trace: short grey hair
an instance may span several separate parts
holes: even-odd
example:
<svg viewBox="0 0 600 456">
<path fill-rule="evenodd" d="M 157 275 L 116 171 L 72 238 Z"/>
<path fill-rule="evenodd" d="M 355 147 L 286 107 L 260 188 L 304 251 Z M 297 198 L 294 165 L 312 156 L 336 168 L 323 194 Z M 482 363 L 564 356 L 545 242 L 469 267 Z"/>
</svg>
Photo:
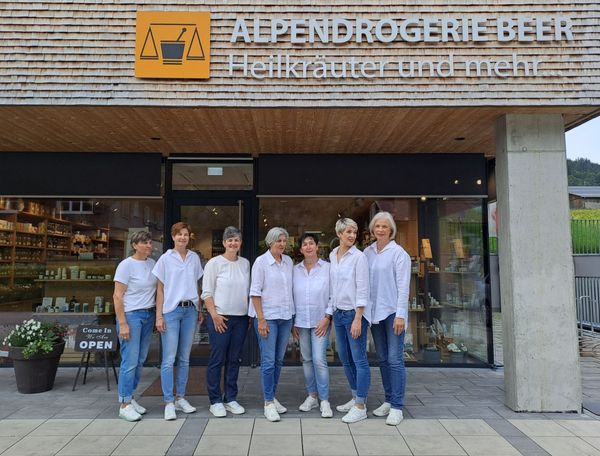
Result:
<svg viewBox="0 0 600 456">
<path fill-rule="evenodd" d="M 396 237 L 397 227 L 392 215 L 389 212 L 383 211 L 376 213 L 372 219 L 369 224 L 369 230 L 372 235 L 373 233 L 373 228 L 377 220 L 385 220 L 388 224 L 391 230 L 391 234 L 390 239 L 394 239 Z"/>
<path fill-rule="evenodd" d="M 130 241 L 130 243 L 132 247 L 136 244 L 143 242 L 152 241 L 152 236 L 148 231 L 142 230 L 143 231 L 138 231 L 132 234 Z"/>
<path fill-rule="evenodd" d="M 348 228 L 353 228 L 357 233 L 358 231 L 358 227 L 357 223 L 353 220 L 349 218 L 341 218 L 336 222 L 335 226 L 335 230 L 338 235 L 342 233 Z"/>
<path fill-rule="evenodd" d="M 288 231 L 281 227 L 272 227 L 268 232 L 265 238 L 265 242 L 269 247 L 277 241 L 281 235 L 284 235 L 288 240 L 289 236 Z"/>
<path fill-rule="evenodd" d="M 232 226 L 227 226 L 229 227 L 226 227 L 223 233 L 222 240 L 225 241 L 225 240 L 237 237 L 241 240 L 242 239 L 242 235 L 240 230 L 236 227 Z"/>
</svg>

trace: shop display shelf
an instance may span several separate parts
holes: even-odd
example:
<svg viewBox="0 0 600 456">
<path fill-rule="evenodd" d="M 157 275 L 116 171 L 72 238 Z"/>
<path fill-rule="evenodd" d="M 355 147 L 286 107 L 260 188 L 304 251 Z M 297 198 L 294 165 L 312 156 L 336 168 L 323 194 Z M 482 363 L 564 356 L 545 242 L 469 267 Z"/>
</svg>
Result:
<svg viewBox="0 0 600 456">
<path fill-rule="evenodd" d="M 70 248 L 55 248 L 47 247 L 46 250 L 52 251 L 56 251 L 65 252 L 70 251 Z"/>
<path fill-rule="evenodd" d="M 14 246 L 18 249 L 28 249 L 41 250 L 45 250 L 45 247 L 41 246 L 30 246 L 18 245 L 18 244 Z"/>
<path fill-rule="evenodd" d="M 10 232 L 10 233 L 14 232 L 14 229 L 10 229 L 0 228 L 0 231 L 5 232 Z"/>
<path fill-rule="evenodd" d="M 37 236 L 45 236 L 45 233 L 35 232 L 24 231 L 16 230 L 15 232 L 18 234 L 32 235 Z"/>
<path fill-rule="evenodd" d="M 72 234 L 66 234 L 55 232 L 49 232 L 46 234 L 50 237 L 56 237 L 67 238 L 71 238 L 72 236 Z"/>
</svg>

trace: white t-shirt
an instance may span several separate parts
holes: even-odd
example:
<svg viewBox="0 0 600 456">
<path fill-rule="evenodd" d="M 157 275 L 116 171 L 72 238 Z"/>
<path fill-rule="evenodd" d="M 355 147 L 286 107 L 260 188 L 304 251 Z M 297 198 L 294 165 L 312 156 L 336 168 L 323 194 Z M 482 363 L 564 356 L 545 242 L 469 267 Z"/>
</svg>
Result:
<svg viewBox="0 0 600 456">
<path fill-rule="evenodd" d="M 193 301 L 197 309 L 199 304 L 198 283 L 203 274 L 203 269 L 198 255 L 194 252 L 190 250 L 187 251 L 185 261 L 177 251 L 173 249 L 169 249 L 158 260 L 152 272 L 164 285 L 164 293 L 163 314 L 171 312 L 175 310 L 179 302 L 189 300 Z"/>
<path fill-rule="evenodd" d="M 121 283 L 127 286 L 123 299 L 125 312 L 154 307 L 156 303 L 155 298 L 157 282 L 156 277 L 152 274 L 152 270 L 156 263 L 153 259 L 149 258 L 145 260 L 137 260 L 132 257 L 128 257 L 119 264 L 115 272 L 114 281 Z"/>
<path fill-rule="evenodd" d="M 219 315 L 231 315 L 240 316 L 247 315 L 248 307 L 247 302 L 249 293 L 250 279 L 250 265 L 247 259 L 240 257 L 235 261 L 231 261 L 220 255 L 209 260 L 205 267 L 202 284 L 202 299 L 213 297 L 216 310 Z"/>
</svg>

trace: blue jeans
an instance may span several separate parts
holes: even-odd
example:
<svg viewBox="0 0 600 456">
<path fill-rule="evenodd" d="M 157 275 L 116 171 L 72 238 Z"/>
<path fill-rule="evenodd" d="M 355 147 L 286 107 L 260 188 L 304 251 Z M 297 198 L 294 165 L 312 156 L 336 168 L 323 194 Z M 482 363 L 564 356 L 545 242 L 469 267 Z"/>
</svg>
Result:
<svg viewBox="0 0 600 456">
<path fill-rule="evenodd" d="M 166 326 L 166 330 L 161 335 L 162 351 L 161 374 L 161 380 L 164 402 L 174 402 L 173 387 L 173 366 L 177 358 L 177 365 L 175 385 L 175 392 L 178 398 L 184 396 L 188 378 L 189 366 L 189 360 L 194 336 L 198 319 L 198 312 L 194 306 L 188 307 L 176 307 L 174 311 L 167 313 L 163 315 Z"/>
<path fill-rule="evenodd" d="M 227 403 L 237 399 L 238 390 L 237 383 L 240 365 L 240 359 L 241 353 L 248 328 L 248 316 L 227 316 L 228 320 L 226 321 L 227 329 L 223 334 L 216 331 L 213 321 L 209 314 L 207 321 L 211 351 L 206 373 L 208 395 L 211 404 L 223 402 Z M 223 395 L 221 389 L 221 371 L 224 365 L 224 380 L 225 394 Z"/>
<path fill-rule="evenodd" d="M 308 394 L 314 394 L 318 393 L 318 397 L 322 400 L 329 400 L 329 374 L 326 353 L 327 348 L 329 344 L 330 328 L 328 328 L 326 335 L 322 337 L 318 337 L 315 333 L 315 328 L 298 328 L 300 339 L 300 348 L 303 361 L 303 368 L 306 384 Z"/>
<path fill-rule="evenodd" d="M 335 328 L 338 354 L 341 361 L 353 395 L 356 399 L 356 403 L 361 404 L 365 404 L 369 389 L 371 377 L 370 370 L 367 358 L 366 344 L 367 336 L 368 322 L 363 316 L 361 322 L 361 335 L 355 340 L 351 334 L 351 326 L 356 314 L 355 310 L 335 310 L 333 318 Z"/>
<path fill-rule="evenodd" d="M 125 313 L 126 320 L 129 327 L 130 335 L 128 340 L 120 340 L 120 348 L 121 360 L 118 385 L 119 402 L 124 403 L 129 403 L 132 399 L 140 379 L 145 361 L 148 353 L 155 321 L 155 308 L 135 310 Z M 117 331 L 119 331 L 119 324 L 117 320 Z"/>
<path fill-rule="evenodd" d="M 257 336 L 260 350 L 261 368 L 261 380 L 262 382 L 264 401 L 273 401 L 280 375 L 284 357 L 291 332 L 292 323 L 292 319 L 286 320 L 279 319 L 271 320 L 267 320 L 269 331 L 267 337 L 260 336 L 258 332 L 258 319 L 254 318 L 254 326 Z"/>
<path fill-rule="evenodd" d="M 406 376 L 404 361 L 404 346 L 405 330 L 399 336 L 394 334 L 393 329 L 393 325 L 395 317 L 395 313 L 388 316 L 385 320 L 371 326 L 371 330 L 377 354 L 385 395 L 385 401 L 391 404 L 392 408 L 401 410 L 403 406 L 405 392 Z"/>
</svg>

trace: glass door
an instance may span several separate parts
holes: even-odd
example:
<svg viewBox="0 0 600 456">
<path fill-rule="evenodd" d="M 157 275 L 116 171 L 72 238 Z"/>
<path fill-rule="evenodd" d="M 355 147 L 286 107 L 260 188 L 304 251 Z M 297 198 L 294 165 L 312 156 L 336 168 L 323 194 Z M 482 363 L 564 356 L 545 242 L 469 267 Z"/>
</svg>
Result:
<svg viewBox="0 0 600 456">
<path fill-rule="evenodd" d="M 173 207 L 171 224 L 180 221 L 188 223 L 192 229 L 192 235 L 189 248 L 199 255 L 203 268 L 210 259 L 223 253 L 222 235 L 225 228 L 229 226 L 235 226 L 243 232 L 243 242 L 240 255 L 252 260 L 252 247 L 255 243 L 251 220 L 251 200 L 248 196 L 234 197 L 208 198 L 179 197 L 175 199 Z M 195 336 L 190 359 L 191 363 L 195 365 L 203 365 L 207 363 L 210 350 L 206 321 L 207 315 L 205 310 L 205 321 L 198 329 Z M 244 349 L 243 354 L 243 362 L 248 363 L 250 353 L 250 349 Z"/>
</svg>

